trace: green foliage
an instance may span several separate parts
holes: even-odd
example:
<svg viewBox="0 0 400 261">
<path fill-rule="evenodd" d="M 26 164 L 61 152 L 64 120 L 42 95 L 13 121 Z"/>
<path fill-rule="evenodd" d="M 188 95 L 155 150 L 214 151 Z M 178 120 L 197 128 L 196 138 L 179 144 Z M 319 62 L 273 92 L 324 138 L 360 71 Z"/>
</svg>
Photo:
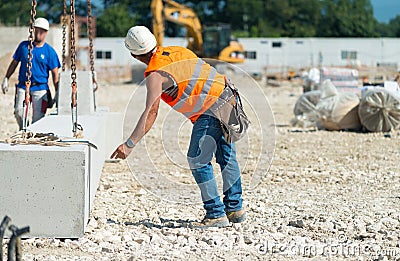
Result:
<svg viewBox="0 0 400 261">
<path fill-rule="evenodd" d="M 151 1 L 149 0 L 142 1 L 122 0 L 103 0 L 104 12 L 110 8 L 115 6 L 124 7 L 125 9 L 124 14 L 128 13 L 130 17 L 135 19 L 129 26 L 130 27 L 137 25 L 143 25 L 147 26 L 151 29 L 151 14 L 150 5 Z M 109 19 L 114 23 L 118 23 L 118 20 Z M 107 22 L 104 19 L 103 22 Z"/>
<path fill-rule="evenodd" d="M 232 33 L 237 37 L 380 37 L 400 37 L 400 16 L 393 19 L 387 24 L 378 22 L 373 15 L 373 10 L 370 0 L 175 0 L 176 2 L 183 3 L 194 9 L 203 24 L 227 23 L 231 25 Z M 124 36 L 129 28 L 134 25 L 145 25 L 151 28 L 151 17 L 150 6 L 151 0 L 142 1 L 120 0 L 108 0 L 96 1 L 92 3 L 98 3 L 98 6 L 93 6 L 93 12 L 97 19 L 97 30 L 98 36 Z M 10 1 L 0 0 L 0 24 L 14 25 L 19 21 L 19 25 L 28 25 L 29 19 L 30 1 L 18 0 Z M 38 4 L 38 16 L 46 16 L 50 22 L 57 23 L 62 12 L 62 0 L 40 0 Z M 166 35 L 171 36 L 181 34 L 180 26 L 166 22 Z M 83 16 L 87 14 L 86 0 L 76 0 L 76 6 L 77 14 Z"/>
<path fill-rule="evenodd" d="M 0 0 L 0 25 L 16 26 L 14 25 L 24 26 L 28 25 L 30 20 L 30 14 L 31 6 L 29 2 L 25 1 L 14 1 Z M 41 16 L 45 15 L 42 11 L 38 11 L 36 16 Z"/>
<path fill-rule="evenodd" d="M 125 37 L 126 33 L 131 26 L 135 25 L 137 20 L 135 16 L 130 14 L 127 9 L 127 6 L 123 4 L 115 4 L 105 9 L 101 16 L 97 20 L 97 36 L 110 37 Z"/>
<path fill-rule="evenodd" d="M 379 31 L 386 32 L 382 25 L 378 23 L 373 15 L 373 11 L 370 0 L 226 0 L 224 1 L 200 1 L 208 3 L 202 5 L 211 6 L 209 2 L 213 2 L 215 6 L 223 6 L 222 10 L 216 8 L 217 12 L 206 13 L 204 7 L 198 8 L 197 11 L 202 19 L 209 22 L 225 22 L 230 23 L 235 36 L 266 37 L 374 37 L 379 36 Z M 378 32 L 376 28 L 380 28 Z"/>
<path fill-rule="evenodd" d="M 390 35 L 388 36 L 396 37 L 400 37 L 400 15 L 399 15 L 395 18 L 390 20 L 387 30 L 390 30 Z"/>
<path fill-rule="evenodd" d="M 327 37 L 374 37 L 378 36 L 375 31 L 375 27 L 377 22 L 373 15 L 373 10 L 369 0 L 324 0 L 322 3 L 322 22 L 318 29 L 318 36 Z"/>
</svg>

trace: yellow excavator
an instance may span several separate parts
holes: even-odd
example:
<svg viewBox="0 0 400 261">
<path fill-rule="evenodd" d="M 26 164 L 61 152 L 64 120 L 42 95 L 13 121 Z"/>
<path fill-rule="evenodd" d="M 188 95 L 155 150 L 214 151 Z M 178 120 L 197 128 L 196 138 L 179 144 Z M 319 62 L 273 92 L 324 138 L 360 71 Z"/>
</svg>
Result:
<svg viewBox="0 0 400 261">
<path fill-rule="evenodd" d="M 171 0 L 152 0 L 151 5 L 153 32 L 159 45 L 162 47 L 164 35 L 164 21 L 172 22 L 183 26 L 187 29 L 188 48 L 201 57 L 217 59 L 229 63 L 244 63 L 244 48 L 239 42 L 231 37 L 230 25 L 225 24 L 221 24 L 210 26 L 202 26 L 201 22 L 193 10 L 185 5 L 180 4 Z"/>
</svg>

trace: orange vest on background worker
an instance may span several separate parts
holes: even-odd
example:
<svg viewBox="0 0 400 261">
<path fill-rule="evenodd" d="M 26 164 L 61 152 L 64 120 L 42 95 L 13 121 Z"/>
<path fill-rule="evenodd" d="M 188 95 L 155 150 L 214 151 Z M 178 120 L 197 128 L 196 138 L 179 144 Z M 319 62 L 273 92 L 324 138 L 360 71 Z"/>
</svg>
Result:
<svg viewBox="0 0 400 261">
<path fill-rule="evenodd" d="M 206 63 L 200 58 L 199 58 L 190 50 L 182 47 L 174 46 L 168 47 L 158 47 L 152 57 L 144 74 L 146 78 L 151 72 L 158 71 L 165 72 L 171 76 L 175 82 L 178 88 L 176 97 L 172 97 L 163 91 L 161 99 L 177 111 L 183 114 L 194 123 L 198 118 L 202 114 L 218 99 L 225 87 L 225 76 L 217 72 L 215 68 Z"/>
</svg>

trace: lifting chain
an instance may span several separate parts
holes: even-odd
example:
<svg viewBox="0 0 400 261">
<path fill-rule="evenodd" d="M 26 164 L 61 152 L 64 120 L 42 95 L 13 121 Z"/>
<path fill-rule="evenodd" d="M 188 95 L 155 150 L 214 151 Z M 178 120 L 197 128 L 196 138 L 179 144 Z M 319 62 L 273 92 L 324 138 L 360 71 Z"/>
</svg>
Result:
<svg viewBox="0 0 400 261">
<path fill-rule="evenodd" d="M 74 137 L 78 137 L 81 136 L 82 127 L 79 123 L 78 125 L 77 100 L 77 93 L 76 70 L 76 59 L 75 26 L 75 0 L 70 0 L 71 18 L 71 49 L 70 47 L 71 53 L 71 77 L 72 81 L 71 86 L 71 109 L 72 117 L 73 133 Z"/>
<path fill-rule="evenodd" d="M 67 31 L 66 33 L 67 23 L 67 5 L 66 0 L 63 0 L 63 12 L 61 20 L 62 24 L 62 70 L 64 73 L 66 66 L 66 37 Z"/>
<path fill-rule="evenodd" d="M 95 77 L 94 62 L 94 58 L 93 39 L 93 23 L 92 25 L 93 20 L 91 4 L 91 0 L 87 0 L 88 8 L 88 28 L 89 46 L 90 66 L 90 71 L 91 69 L 93 83 L 95 84 L 95 88 L 97 91 L 97 83 Z"/>
<path fill-rule="evenodd" d="M 98 86 L 95 73 L 94 64 L 94 59 L 93 40 L 93 23 L 92 25 L 93 20 L 91 4 L 91 0 L 87 0 L 88 10 L 88 27 L 89 47 L 90 67 L 91 72 L 92 76 L 93 90 L 94 106 L 94 110 L 96 110 L 96 96 L 95 92 L 97 91 L 98 87 Z"/>
<path fill-rule="evenodd" d="M 75 1 L 73 0 L 70 1 L 71 15 L 70 13 L 71 19 L 71 40 L 70 38 L 71 45 L 70 49 L 71 53 L 71 68 L 72 72 L 71 74 L 72 84 L 76 86 L 76 55 L 75 36 Z M 76 97 L 72 97 L 73 101 L 73 105 L 75 108 L 76 104 Z"/>
<path fill-rule="evenodd" d="M 28 38 L 28 55 L 27 70 L 26 74 L 25 91 L 25 99 L 23 105 L 23 129 L 22 127 L 23 134 L 23 138 L 25 138 L 25 134 L 27 129 L 28 121 L 30 98 L 30 91 L 32 72 L 32 65 L 33 51 L 34 33 L 35 29 L 34 27 L 36 12 L 36 8 L 37 4 L 36 0 L 32 0 L 31 6 L 30 17 L 29 37 Z"/>
</svg>

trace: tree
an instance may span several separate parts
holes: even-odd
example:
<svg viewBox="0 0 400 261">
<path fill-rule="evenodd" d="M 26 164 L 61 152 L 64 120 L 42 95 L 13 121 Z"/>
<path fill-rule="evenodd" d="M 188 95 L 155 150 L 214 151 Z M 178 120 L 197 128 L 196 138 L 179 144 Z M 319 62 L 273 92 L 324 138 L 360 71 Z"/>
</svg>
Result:
<svg viewBox="0 0 400 261">
<path fill-rule="evenodd" d="M 239 32 L 242 31 L 244 36 L 259 36 L 261 35 L 260 31 L 257 27 L 261 18 L 263 17 L 263 13 L 265 10 L 265 2 L 260 0 L 227 0 L 226 3 L 225 9 L 223 12 L 226 16 L 224 21 L 231 24 L 232 30 Z"/>
<path fill-rule="evenodd" d="M 111 7 L 115 6 L 116 5 L 125 7 L 127 12 L 128 12 L 130 17 L 135 17 L 135 22 L 139 25 L 144 25 L 150 28 L 151 28 L 151 15 L 150 6 L 151 0 L 142 1 L 120 0 L 103 0 L 104 9 L 105 11 Z M 135 24 L 131 24 L 132 27 Z M 116 22 L 115 20 L 112 22 Z"/>
<path fill-rule="evenodd" d="M 400 37 L 400 15 L 397 15 L 395 18 L 390 20 L 388 26 L 388 30 L 392 33 L 388 36 L 395 37 Z"/>
<path fill-rule="evenodd" d="M 202 21 L 206 21 L 210 23 L 222 22 L 231 24 L 232 30 L 236 36 L 259 37 L 274 36 L 272 37 L 287 36 L 315 36 L 317 31 L 316 27 L 320 18 L 320 7 L 319 0 L 271 0 L 267 1 L 259 0 L 236 0 L 202 1 L 192 1 L 190 3 L 199 3 L 195 5 L 195 9 Z"/>
<path fill-rule="evenodd" d="M 317 26 L 319 23 L 321 16 L 320 11 L 320 1 L 316 0 L 310 0 L 306 1 L 300 0 L 275 0 L 271 1 L 268 1 L 265 8 L 266 12 L 265 16 L 270 28 L 275 28 L 279 32 L 279 36 L 290 37 L 307 37 L 316 36 L 317 30 Z"/>
<path fill-rule="evenodd" d="M 124 37 L 131 26 L 135 25 L 137 20 L 136 16 L 129 13 L 126 6 L 123 4 L 115 4 L 105 9 L 101 16 L 97 20 L 97 36 L 104 37 Z"/>
<path fill-rule="evenodd" d="M 185 4 L 194 9 L 203 24 L 229 23 L 235 36 L 248 37 L 376 37 L 380 36 L 389 37 L 400 36 L 400 17 L 396 17 L 388 23 L 379 23 L 373 15 L 373 10 L 370 0 L 174 0 L 179 3 Z M 150 6 L 151 0 L 142 1 L 120 0 L 102 0 L 98 6 L 93 5 L 92 12 L 97 18 L 97 31 L 99 36 L 123 36 L 132 25 L 143 25 L 152 28 Z M 20 0 L 7 1 L 0 0 L 0 24 L 7 25 L 25 25 L 29 24 L 30 1 Z M 52 23 L 58 23 L 62 12 L 63 0 L 40 0 L 38 4 L 38 11 L 37 16 L 44 16 Z M 77 15 L 87 16 L 87 0 L 75 0 Z M 181 27 L 175 24 L 166 23 L 166 35 L 177 36 L 182 32 Z"/>
<path fill-rule="evenodd" d="M 375 26 L 377 22 L 374 16 L 372 6 L 369 0 L 323 0 L 321 9 L 322 15 L 321 22 L 318 28 L 318 36 L 325 37 L 373 37 L 378 36 L 375 32 Z"/>
<path fill-rule="evenodd" d="M 31 6 L 30 2 L 21 0 L 15 1 L 0 0 L 0 24 L 9 26 L 14 25 L 20 26 L 24 25 L 28 25 L 30 20 L 30 14 Z M 37 16 L 45 16 L 45 13 L 38 9 Z"/>
<path fill-rule="evenodd" d="M 394 32 L 395 29 L 389 24 L 385 23 L 381 23 L 377 22 L 375 25 L 375 32 L 381 37 L 394 37 L 396 36 Z"/>
<path fill-rule="evenodd" d="M 38 9 L 42 10 L 46 14 L 46 18 L 52 23 L 60 23 L 60 16 L 62 15 L 63 11 L 63 1 L 61 0 L 40 0 L 42 1 L 38 1 Z M 76 15 L 81 16 L 87 16 L 87 0 L 75 0 L 75 7 Z M 92 14 L 96 17 L 99 13 L 99 7 L 94 3 L 96 2 L 91 1 L 92 10 Z M 67 1 L 67 13 L 69 16 L 70 12 L 70 1 Z"/>
</svg>

